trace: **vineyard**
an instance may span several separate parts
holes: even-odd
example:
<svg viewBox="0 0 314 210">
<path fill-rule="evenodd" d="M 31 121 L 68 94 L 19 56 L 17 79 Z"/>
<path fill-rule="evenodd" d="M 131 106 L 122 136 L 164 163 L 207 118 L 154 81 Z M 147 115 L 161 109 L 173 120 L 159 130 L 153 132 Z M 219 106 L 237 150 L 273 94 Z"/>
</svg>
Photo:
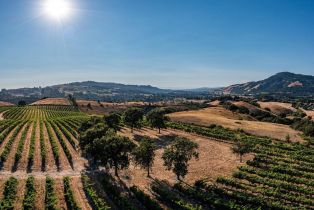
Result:
<svg viewBox="0 0 314 210">
<path fill-rule="evenodd" d="M 81 178 L 81 173 L 85 168 L 86 161 L 81 157 L 78 149 L 77 130 L 81 122 L 88 117 L 83 113 L 71 106 L 48 106 L 1 107 L 0 111 L 2 118 L 0 122 L 0 188 L 1 192 L 0 199 L 0 209 L 92 209 L 85 194 Z"/>
<path fill-rule="evenodd" d="M 168 130 L 177 131 L 196 136 L 200 136 L 206 140 L 225 143 L 230 146 L 239 138 L 249 143 L 253 149 L 254 157 L 236 169 L 231 177 L 218 177 L 214 183 L 203 180 L 197 180 L 193 185 L 182 182 L 173 185 L 164 180 L 151 179 L 145 189 L 135 186 L 128 186 L 114 178 L 109 172 L 105 174 L 100 172 L 90 173 L 85 171 L 87 162 L 80 154 L 78 138 L 78 129 L 81 123 L 90 117 L 71 106 L 36 105 L 38 106 L 12 107 L 1 107 L 0 112 L 4 119 L 0 121 L 0 209 L 154 209 L 175 209 L 186 210 L 221 209 L 314 209 L 314 158 L 313 141 L 302 143 L 285 142 L 265 137 L 259 137 L 248 134 L 240 130 L 235 131 L 218 126 L 201 126 L 185 123 L 167 122 Z"/>
</svg>

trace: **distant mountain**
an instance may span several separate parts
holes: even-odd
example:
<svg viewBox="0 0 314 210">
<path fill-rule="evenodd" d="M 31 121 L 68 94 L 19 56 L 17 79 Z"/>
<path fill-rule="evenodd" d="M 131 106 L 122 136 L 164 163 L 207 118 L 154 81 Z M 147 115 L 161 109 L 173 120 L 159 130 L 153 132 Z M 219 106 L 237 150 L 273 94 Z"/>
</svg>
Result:
<svg viewBox="0 0 314 210">
<path fill-rule="evenodd" d="M 237 84 L 224 88 L 223 92 L 226 94 L 251 95 L 264 94 L 283 94 L 297 96 L 309 96 L 314 95 L 314 76 L 290 73 L 291 72 L 282 72 L 274 75 L 264 80 L 254 82 L 250 82 L 242 84 Z"/>
<path fill-rule="evenodd" d="M 100 100 L 105 101 L 119 101 L 142 100 L 152 101 L 174 97 L 190 96 L 192 91 L 162 89 L 148 85 L 128 85 L 116 83 L 109 83 L 89 81 L 84 82 L 77 82 L 66 84 L 55 85 L 42 88 L 40 87 L 29 88 L 9 89 L 11 90 L 2 89 L 0 93 L 0 100 L 7 101 L 15 103 L 20 100 L 24 100 L 29 103 L 42 98 L 47 97 L 51 98 L 60 97 L 65 97 L 72 94 L 75 98 L 80 99 Z M 202 91 L 195 91 L 200 93 L 205 95 Z"/>
</svg>

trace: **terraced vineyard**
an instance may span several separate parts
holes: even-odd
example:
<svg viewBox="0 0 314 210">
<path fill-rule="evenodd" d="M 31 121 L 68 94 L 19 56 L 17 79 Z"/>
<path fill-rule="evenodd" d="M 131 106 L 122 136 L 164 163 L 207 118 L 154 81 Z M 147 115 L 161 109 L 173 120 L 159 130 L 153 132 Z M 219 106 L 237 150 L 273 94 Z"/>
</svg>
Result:
<svg viewBox="0 0 314 210">
<path fill-rule="evenodd" d="M 81 121 L 89 117 L 70 106 L 27 106 L 23 107 L 1 107 L 0 112 L 3 118 L 0 123 L 0 209 L 92 209 L 88 201 L 81 180 L 81 173 L 85 168 L 86 161 L 81 157 L 78 148 L 77 129 Z"/>
</svg>

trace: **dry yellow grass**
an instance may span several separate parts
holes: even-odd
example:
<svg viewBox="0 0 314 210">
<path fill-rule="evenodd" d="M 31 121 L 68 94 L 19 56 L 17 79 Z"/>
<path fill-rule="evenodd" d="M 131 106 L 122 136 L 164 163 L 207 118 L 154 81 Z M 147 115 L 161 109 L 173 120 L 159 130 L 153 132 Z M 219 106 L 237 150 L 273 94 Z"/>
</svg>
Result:
<svg viewBox="0 0 314 210">
<path fill-rule="evenodd" d="M 313 121 L 314 119 L 314 110 L 303 110 L 306 114 L 308 116 L 312 118 Z"/>
<path fill-rule="evenodd" d="M 14 104 L 7 102 L 0 101 L 0 106 L 14 106 Z"/>
<path fill-rule="evenodd" d="M 70 101 L 69 103 L 68 99 L 64 98 L 45 98 L 47 99 L 43 99 L 35 102 L 30 105 L 70 105 Z"/>
<path fill-rule="evenodd" d="M 291 103 L 272 102 L 271 102 L 258 102 L 259 105 L 264 109 L 269 108 L 271 111 L 272 112 L 278 115 L 284 113 L 284 114 L 288 114 L 292 112 L 295 112 L 296 110 L 297 109 L 293 108 Z"/>
<path fill-rule="evenodd" d="M 217 106 L 221 103 L 220 102 L 219 100 L 217 100 L 209 102 L 209 105 L 212 106 Z"/>
<path fill-rule="evenodd" d="M 245 155 L 243 163 L 240 163 L 238 156 L 231 151 L 231 145 L 226 143 L 216 141 L 209 138 L 199 136 L 180 131 L 167 129 L 168 130 L 162 130 L 162 134 L 158 134 L 156 130 L 147 129 L 135 130 L 133 134 L 131 133 L 129 129 L 123 129 L 120 134 L 127 136 L 132 139 L 136 136 L 149 136 L 155 139 L 159 149 L 157 150 L 155 159 L 151 174 L 152 178 L 162 180 L 166 180 L 172 184 L 176 182 L 176 176 L 170 171 L 166 171 L 163 165 L 162 155 L 165 147 L 170 143 L 170 137 L 175 135 L 185 137 L 199 144 L 199 160 L 194 159 L 189 162 L 189 172 L 184 181 L 192 185 L 196 180 L 203 179 L 210 181 L 215 181 L 220 176 L 225 176 L 223 177 L 231 176 L 238 166 L 243 165 L 245 161 L 253 158 L 253 155 Z M 128 186 L 136 185 L 149 194 L 149 185 L 152 181 L 152 179 L 146 177 L 146 171 L 132 165 L 129 169 L 121 171 L 121 177 Z"/>
<path fill-rule="evenodd" d="M 206 126 L 211 124 L 215 124 L 230 128 L 231 129 L 242 129 L 247 132 L 256 135 L 261 136 L 265 136 L 277 139 L 281 139 L 284 140 L 287 134 L 290 135 L 292 141 L 303 141 L 300 136 L 300 132 L 294 130 L 288 126 L 279 124 L 265 122 L 242 120 L 238 114 L 235 114 L 221 107 L 212 107 L 204 109 L 192 111 L 179 112 L 170 114 L 169 117 L 174 121 L 178 121 L 197 124 Z"/>
<path fill-rule="evenodd" d="M 246 108 L 252 112 L 256 111 L 261 110 L 260 108 L 246 102 L 242 101 L 237 101 L 233 102 L 233 104 L 239 107 L 243 107 Z"/>
</svg>

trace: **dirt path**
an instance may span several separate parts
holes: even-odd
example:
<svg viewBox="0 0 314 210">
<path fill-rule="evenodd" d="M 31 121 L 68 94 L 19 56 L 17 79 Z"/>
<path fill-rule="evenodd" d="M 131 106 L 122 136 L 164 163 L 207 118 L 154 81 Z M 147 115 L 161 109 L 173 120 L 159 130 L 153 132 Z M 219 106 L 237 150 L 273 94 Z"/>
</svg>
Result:
<svg viewBox="0 0 314 210">
<path fill-rule="evenodd" d="M 40 124 L 38 120 L 37 124 L 35 145 L 34 161 L 33 164 L 32 171 L 39 172 L 37 171 L 41 171 L 41 156 L 40 139 Z"/>
<path fill-rule="evenodd" d="M 64 196 L 64 190 L 63 179 L 61 178 L 59 179 L 55 179 L 55 192 L 58 202 L 57 209 L 68 209 L 66 203 Z"/>
<path fill-rule="evenodd" d="M 85 210 L 92 210 L 92 207 L 91 207 L 83 189 L 83 186 L 80 177 L 74 177 L 72 178 L 71 179 L 71 188 L 74 194 L 74 196 L 80 207 Z"/>
<path fill-rule="evenodd" d="M 37 210 L 41 210 L 45 208 L 45 184 L 46 180 L 45 178 L 41 178 L 39 179 L 35 179 L 36 196 L 35 205 L 35 209 Z"/>
<path fill-rule="evenodd" d="M 67 139 L 60 130 L 58 127 L 58 130 L 62 133 L 62 137 L 65 142 L 67 147 L 69 150 L 71 154 L 73 159 L 73 164 L 75 172 L 76 171 L 80 171 L 84 169 L 85 169 L 85 164 L 87 164 L 87 163 L 83 158 L 82 159 L 78 153 L 72 146 Z"/>
<path fill-rule="evenodd" d="M 59 150 L 59 154 L 60 166 L 60 170 L 63 171 L 68 170 L 72 170 L 72 168 L 69 161 L 68 160 L 63 149 L 63 148 L 60 143 L 53 129 L 51 129 L 53 135 L 56 140 Z"/>
<path fill-rule="evenodd" d="M 245 164 L 240 162 L 238 156 L 232 153 L 230 144 L 213 140 L 212 139 L 195 135 L 184 132 L 173 130 L 163 130 L 161 134 L 158 134 L 156 130 L 144 128 L 144 129 L 135 131 L 132 135 L 129 129 L 123 129 L 121 133 L 133 139 L 137 136 L 149 136 L 156 139 L 156 144 L 160 147 L 157 151 L 151 174 L 152 177 L 157 179 L 166 180 L 172 183 L 176 182 L 176 176 L 170 171 L 166 171 L 163 165 L 162 155 L 164 150 L 164 147 L 171 143 L 171 138 L 173 141 L 173 136 L 180 136 L 185 137 L 199 144 L 199 160 L 191 159 L 189 166 L 189 172 L 185 179 L 186 183 L 193 184 L 196 180 L 205 179 L 209 181 L 215 181 L 218 176 L 231 176 L 238 166 Z M 150 193 L 148 188 L 152 180 L 151 178 L 146 178 L 146 171 L 132 166 L 127 170 L 122 171 L 121 176 L 126 184 L 130 186 L 135 185 L 140 187 L 148 193 Z M 244 157 L 245 161 L 252 158 L 252 155 L 248 155 Z"/>
<path fill-rule="evenodd" d="M 81 176 L 81 172 L 71 171 L 59 171 L 39 172 L 32 172 L 28 173 L 25 171 L 17 171 L 13 173 L 10 171 L 0 171 L 0 177 L 3 178 L 7 178 L 14 177 L 18 179 L 25 179 L 31 176 L 33 176 L 36 178 L 44 178 L 48 176 L 49 177 L 54 178 L 58 178 L 66 176 L 72 176 L 76 177 Z"/>
<path fill-rule="evenodd" d="M 18 170 L 27 171 L 28 161 L 28 157 L 30 145 L 30 141 L 33 129 L 33 124 L 35 123 L 31 123 L 30 126 L 29 130 L 28 131 L 27 136 L 24 143 L 24 146 L 21 158 L 18 164 L 17 170 L 18 168 Z"/>
<path fill-rule="evenodd" d="M 1 177 L 0 182 L 0 200 L 2 200 L 3 196 L 4 185 L 6 181 L 7 180 L 3 177 Z"/>
<path fill-rule="evenodd" d="M 14 207 L 15 210 L 18 210 L 23 209 L 23 203 L 25 192 L 25 188 L 26 180 L 24 179 L 19 179 L 18 181 L 17 192 L 17 196 L 16 201 Z"/>
<path fill-rule="evenodd" d="M 55 163 L 55 161 L 52 150 L 51 143 L 50 143 L 48 135 L 46 126 L 44 124 L 43 128 L 44 132 L 44 136 L 46 149 L 46 165 L 45 167 L 46 171 L 51 172 L 51 171 L 55 172 L 57 171 L 57 167 Z"/>
</svg>

